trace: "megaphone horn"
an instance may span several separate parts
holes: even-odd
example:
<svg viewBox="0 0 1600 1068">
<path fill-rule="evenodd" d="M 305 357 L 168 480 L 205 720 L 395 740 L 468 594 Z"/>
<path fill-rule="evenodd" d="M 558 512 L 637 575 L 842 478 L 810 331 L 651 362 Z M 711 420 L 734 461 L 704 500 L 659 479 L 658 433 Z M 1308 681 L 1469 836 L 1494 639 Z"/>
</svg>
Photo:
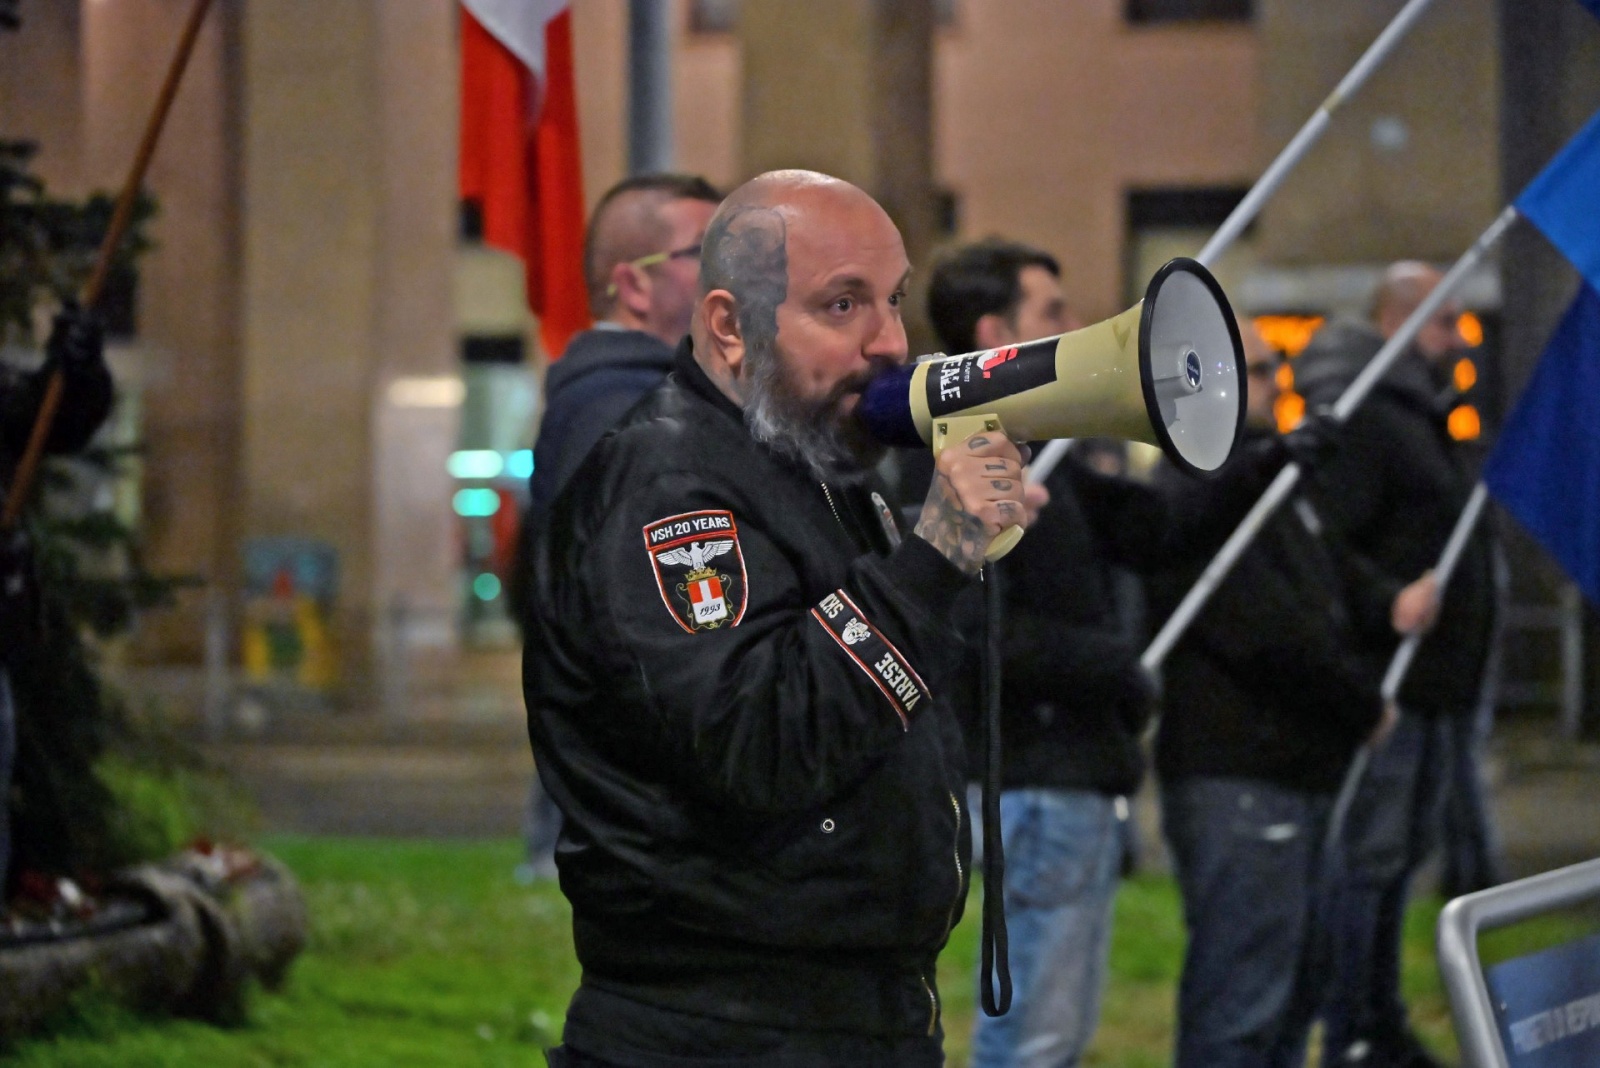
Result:
<svg viewBox="0 0 1600 1068">
<path fill-rule="evenodd" d="M 1230 457 L 1243 427 L 1247 394 L 1246 365 L 1237 323 L 1225 294 L 1208 269 L 1192 259 L 1175 258 L 1152 277 L 1142 301 L 1121 314 L 1070 333 L 997 349 L 926 360 L 878 377 L 866 390 L 856 411 L 870 432 L 888 445 L 929 445 L 936 452 L 979 431 L 1001 431 L 1018 441 L 1076 437 L 1112 437 L 1158 445 L 1179 469 L 1198 476 L 1218 470 Z M 1021 539 L 1021 527 L 1004 531 L 990 546 L 989 559 L 999 559 Z"/>
</svg>

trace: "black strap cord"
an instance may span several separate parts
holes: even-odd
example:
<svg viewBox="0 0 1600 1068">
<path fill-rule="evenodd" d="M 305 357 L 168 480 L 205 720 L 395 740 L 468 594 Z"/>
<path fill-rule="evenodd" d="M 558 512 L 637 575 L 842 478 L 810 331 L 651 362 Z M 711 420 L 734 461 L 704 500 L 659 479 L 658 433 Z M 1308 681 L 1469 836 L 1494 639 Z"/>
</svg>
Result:
<svg viewBox="0 0 1600 1068">
<path fill-rule="evenodd" d="M 1008 959 L 1008 939 L 1004 909 L 1004 859 L 999 801 L 1001 770 L 1000 704 L 1002 604 L 998 568 L 993 564 L 985 564 L 982 574 L 985 596 L 985 618 L 981 697 L 985 729 L 985 766 L 982 787 L 983 863 L 983 912 L 982 919 L 980 992 L 983 1011 L 992 1018 L 1006 1014 L 1011 1004 L 1013 992 Z M 998 996 L 994 988 L 998 977 Z"/>
</svg>

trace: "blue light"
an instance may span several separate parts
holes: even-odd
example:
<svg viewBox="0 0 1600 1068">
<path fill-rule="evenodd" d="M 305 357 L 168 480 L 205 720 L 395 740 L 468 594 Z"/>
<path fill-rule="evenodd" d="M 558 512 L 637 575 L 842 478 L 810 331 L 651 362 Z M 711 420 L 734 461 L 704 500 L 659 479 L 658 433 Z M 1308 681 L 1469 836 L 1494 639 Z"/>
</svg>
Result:
<svg viewBox="0 0 1600 1068">
<path fill-rule="evenodd" d="M 494 450 L 461 450 L 451 454 L 447 462 L 447 469 L 452 476 L 459 479 L 486 479 L 498 477 L 504 468 L 504 462 L 500 453 Z"/>
<path fill-rule="evenodd" d="M 490 601 L 498 597 L 501 591 L 501 582 L 496 576 L 490 573 L 483 573 L 476 576 L 472 584 L 473 593 L 481 600 Z"/>
<path fill-rule="evenodd" d="M 500 509 L 500 497 L 493 489 L 462 489 L 455 493 L 453 503 L 455 512 L 464 517 L 486 517 L 494 515 Z"/>
<path fill-rule="evenodd" d="M 511 478 L 524 479 L 531 477 L 535 466 L 534 456 L 531 449 L 524 449 L 509 453 L 505 467 L 505 474 Z"/>
</svg>

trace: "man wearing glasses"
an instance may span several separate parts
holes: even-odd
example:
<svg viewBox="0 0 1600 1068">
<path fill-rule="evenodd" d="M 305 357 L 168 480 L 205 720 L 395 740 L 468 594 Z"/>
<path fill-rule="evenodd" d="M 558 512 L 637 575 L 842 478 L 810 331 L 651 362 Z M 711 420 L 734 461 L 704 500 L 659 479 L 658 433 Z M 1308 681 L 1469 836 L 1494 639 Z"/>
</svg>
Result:
<svg viewBox="0 0 1600 1068">
<path fill-rule="evenodd" d="M 699 175 L 649 174 L 630 177 L 609 189 L 595 209 L 586 234 L 584 265 L 594 328 L 577 335 L 550 368 L 546 381 L 546 407 L 534 449 L 535 467 L 519 542 L 519 559 L 509 591 L 515 616 L 520 623 L 526 616 L 526 571 L 530 552 L 551 502 L 598 440 L 671 372 L 675 347 L 687 333 L 698 296 L 700 245 L 707 226 L 722 199 L 718 191 Z M 528 860 L 523 873 L 535 878 L 554 876 L 553 850 L 560 823 L 560 814 L 537 783 L 531 796 L 527 822 Z"/>
</svg>

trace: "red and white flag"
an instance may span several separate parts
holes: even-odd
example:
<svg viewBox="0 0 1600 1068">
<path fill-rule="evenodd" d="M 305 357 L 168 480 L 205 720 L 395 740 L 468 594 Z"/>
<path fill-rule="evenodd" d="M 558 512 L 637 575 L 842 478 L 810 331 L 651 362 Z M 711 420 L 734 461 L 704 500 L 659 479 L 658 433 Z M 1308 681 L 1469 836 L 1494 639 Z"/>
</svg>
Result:
<svg viewBox="0 0 1600 1068">
<path fill-rule="evenodd" d="M 573 73 L 570 0 L 461 0 L 461 106 L 459 180 L 461 198 L 480 204 L 486 243 L 519 256 L 525 263 L 529 303 L 539 319 L 542 348 L 552 360 L 560 355 L 571 336 L 591 324 L 583 272 L 584 207 Z"/>
</svg>

